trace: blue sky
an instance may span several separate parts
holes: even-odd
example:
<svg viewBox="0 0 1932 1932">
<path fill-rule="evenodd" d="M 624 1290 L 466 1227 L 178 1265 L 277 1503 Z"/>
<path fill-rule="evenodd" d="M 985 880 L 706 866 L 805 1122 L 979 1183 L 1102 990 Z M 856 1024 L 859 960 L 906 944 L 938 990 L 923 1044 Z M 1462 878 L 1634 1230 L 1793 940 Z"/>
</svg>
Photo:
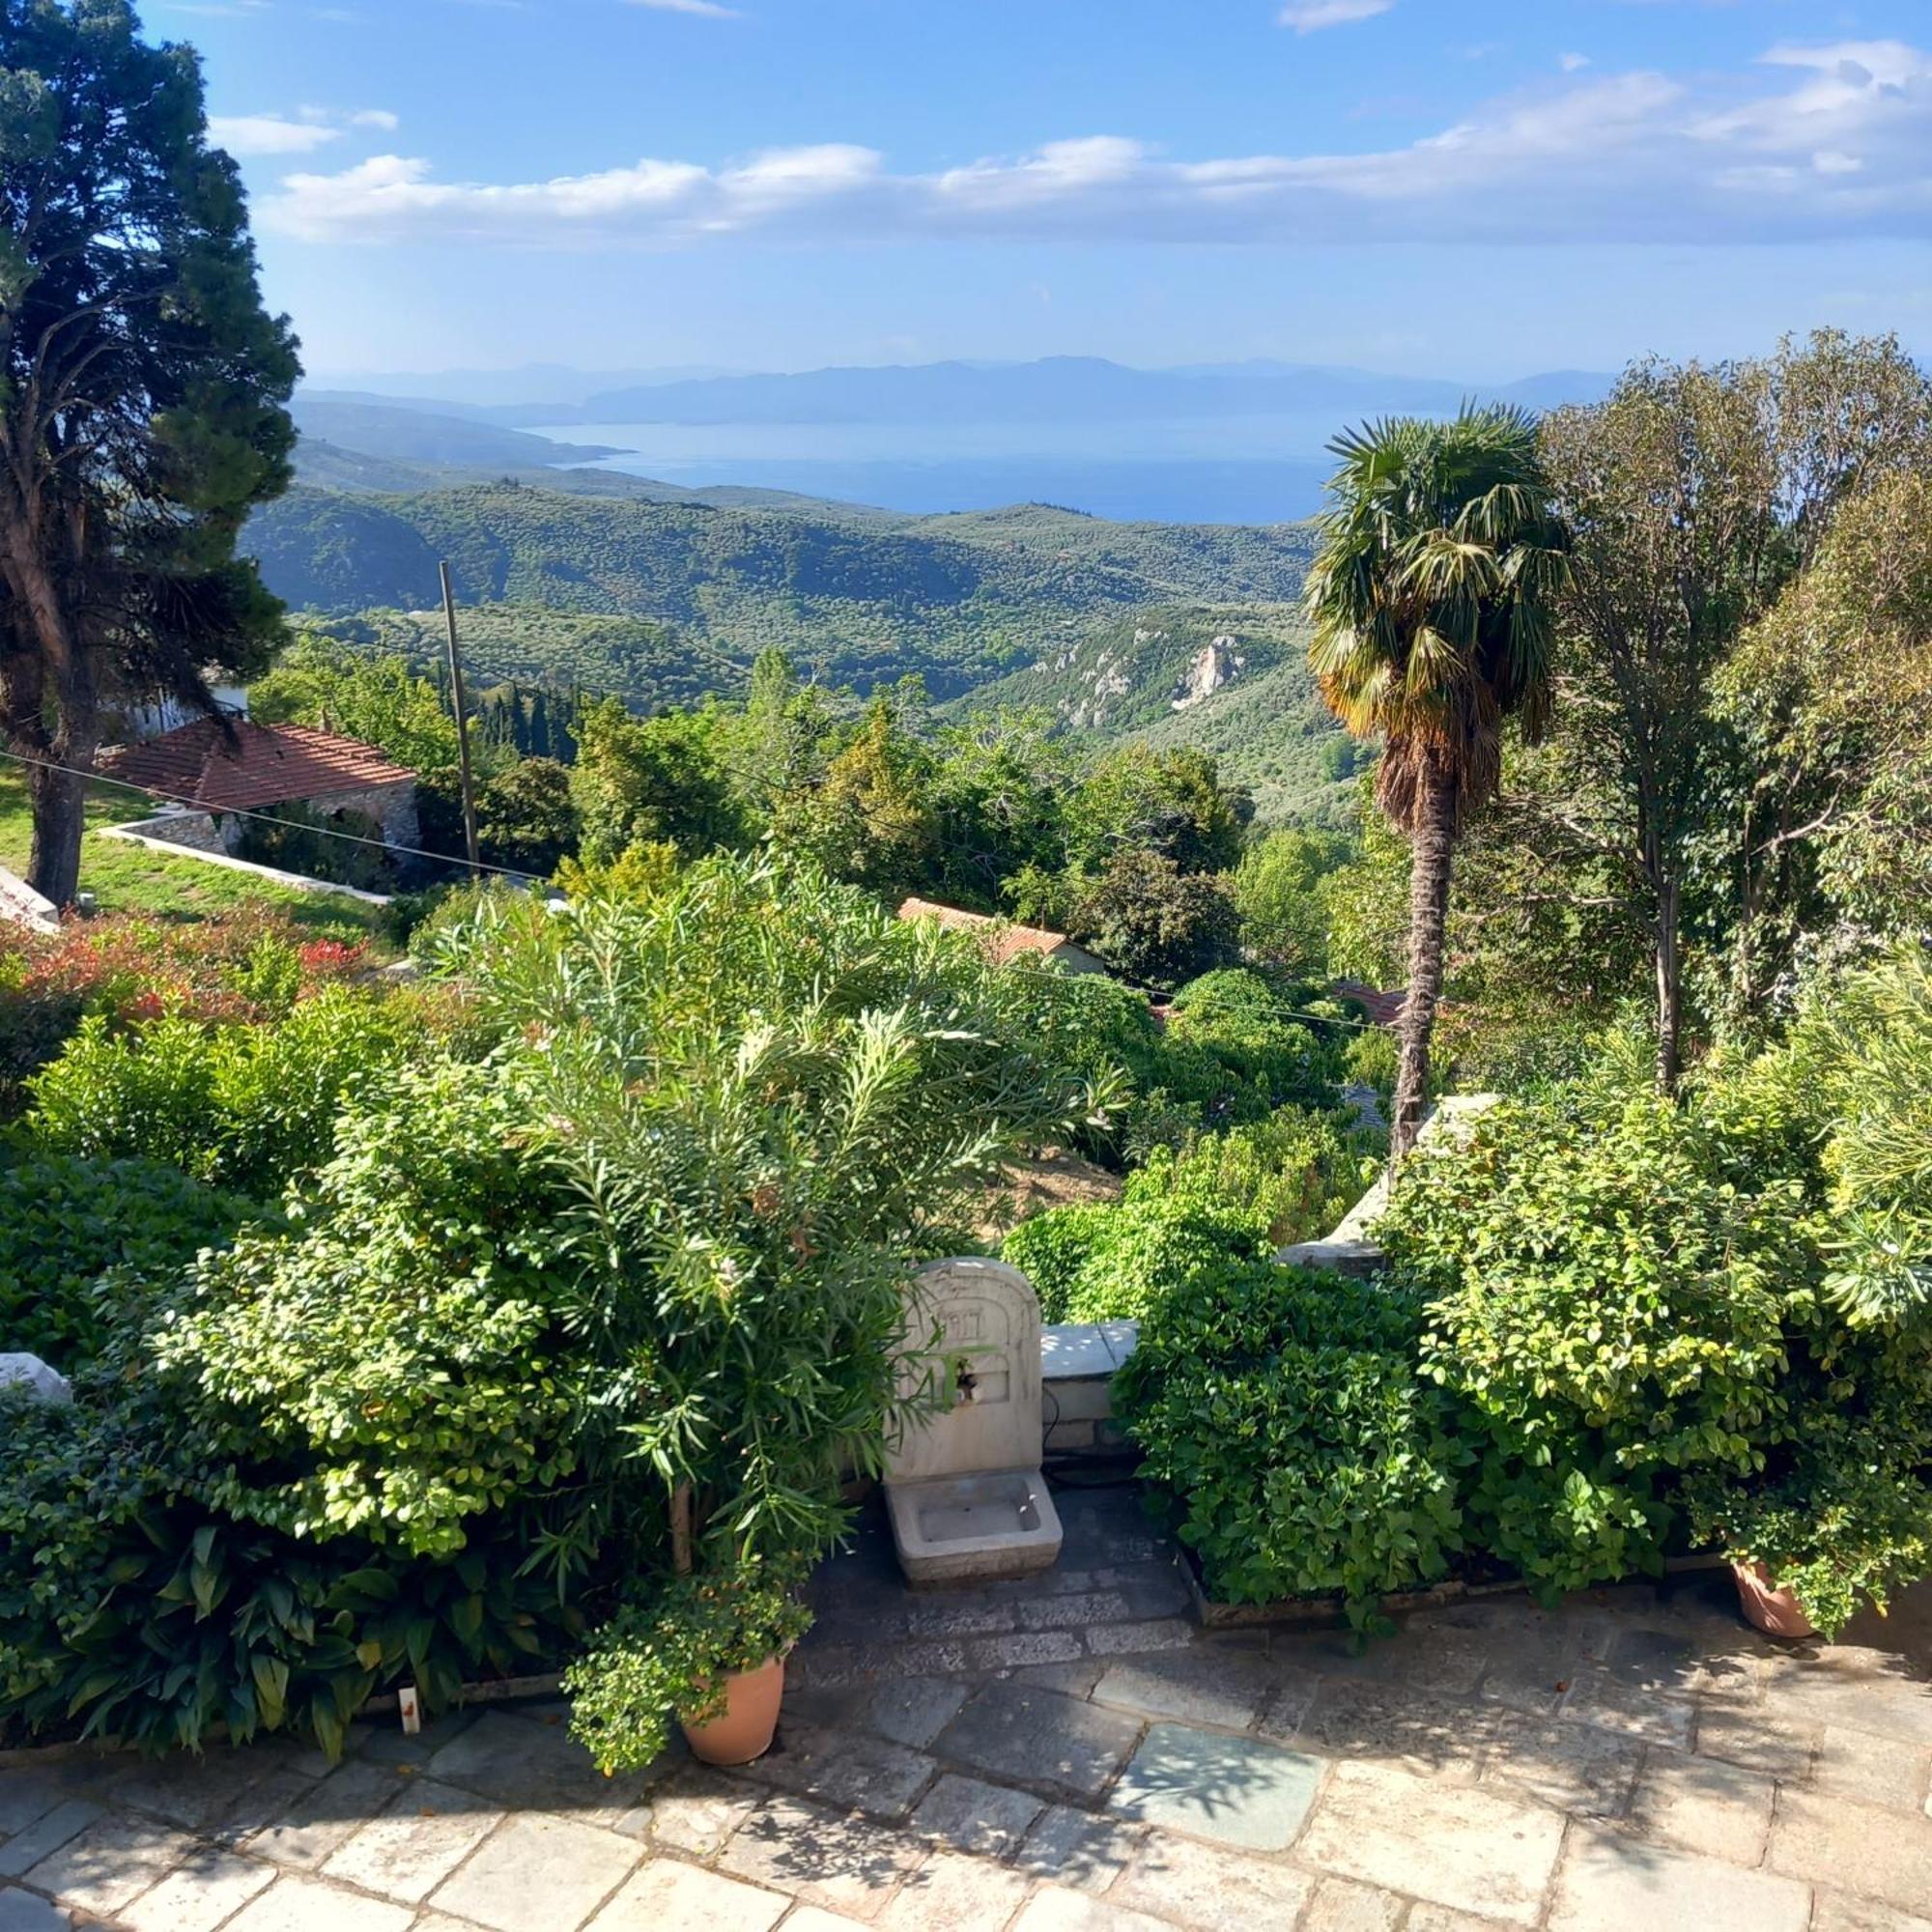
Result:
<svg viewBox="0 0 1932 1932">
<path fill-rule="evenodd" d="M 1089 354 L 1150 364 L 1273 356 L 1491 380 L 1561 366 L 1612 367 L 1633 355 L 1743 353 L 1817 323 L 1899 331 L 1922 355 L 1932 340 L 1932 4 L 1928 0 L 143 0 L 148 31 L 202 49 L 218 133 L 242 158 L 254 197 L 270 298 L 293 313 L 316 374 L 504 366 L 540 359 L 608 369 L 684 365 L 789 369 L 831 363 Z"/>
</svg>

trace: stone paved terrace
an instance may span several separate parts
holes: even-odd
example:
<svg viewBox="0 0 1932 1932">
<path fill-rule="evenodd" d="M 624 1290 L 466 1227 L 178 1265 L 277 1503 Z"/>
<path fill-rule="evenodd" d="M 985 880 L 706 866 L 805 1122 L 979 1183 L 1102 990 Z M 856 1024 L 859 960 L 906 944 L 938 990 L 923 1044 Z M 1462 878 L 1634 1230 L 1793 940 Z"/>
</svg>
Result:
<svg viewBox="0 0 1932 1932">
<path fill-rule="evenodd" d="M 779 1748 L 742 1774 L 705 1773 L 677 1755 L 645 1776 L 603 1780 L 570 1744 L 554 1704 L 465 1713 L 411 1740 L 388 1726 L 358 1727 L 349 1760 L 330 1772 L 314 1753 L 276 1744 L 159 1765 L 99 1757 L 0 1768 L 0 1932 L 103 1923 L 150 1932 L 1155 1932 L 1169 1926 L 1292 1932 L 1932 1932 L 1932 1591 L 1833 1648 L 1772 1646 L 1744 1629 L 1723 1577 L 1588 1594 L 1550 1613 L 1513 1596 L 1428 1612 L 1358 1658 L 1334 1632 L 1204 1634 L 1187 1620 L 1170 1550 L 1149 1528 L 1130 1489 L 1060 1489 L 1068 1542 L 1059 1570 L 1020 1585 L 919 1597 L 902 1589 L 878 1520 L 820 1577 L 821 1624 L 796 1658 Z"/>
</svg>

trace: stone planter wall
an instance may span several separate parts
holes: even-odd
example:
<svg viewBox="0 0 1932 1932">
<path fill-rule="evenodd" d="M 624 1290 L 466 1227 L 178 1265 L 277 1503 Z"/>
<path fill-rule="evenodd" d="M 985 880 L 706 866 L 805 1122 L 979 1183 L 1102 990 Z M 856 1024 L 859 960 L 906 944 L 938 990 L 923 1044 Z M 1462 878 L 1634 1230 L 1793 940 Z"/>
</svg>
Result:
<svg viewBox="0 0 1932 1932">
<path fill-rule="evenodd" d="M 1133 1350 L 1139 1325 L 1131 1321 L 1100 1323 L 1047 1325 L 1042 1332 L 1042 1413 L 1043 1454 L 1049 1457 L 1134 1454 L 1112 1421 L 1111 1381 L 1116 1371 Z"/>
</svg>

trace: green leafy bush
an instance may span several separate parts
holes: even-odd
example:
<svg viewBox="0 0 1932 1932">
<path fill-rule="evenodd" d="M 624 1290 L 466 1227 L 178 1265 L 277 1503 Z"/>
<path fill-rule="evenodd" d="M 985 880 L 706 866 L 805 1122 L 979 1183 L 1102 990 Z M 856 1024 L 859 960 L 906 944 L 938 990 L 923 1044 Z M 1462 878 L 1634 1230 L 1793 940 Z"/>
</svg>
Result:
<svg viewBox="0 0 1932 1932">
<path fill-rule="evenodd" d="M 1073 1207 L 1052 1209 L 1016 1228 L 1002 1244 L 1002 1257 L 1026 1273 L 1039 1292 L 1043 1319 L 1050 1322 L 1143 1319 L 1163 1297 L 1234 1261 L 1264 1261 L 1268 1251 L 1265 1223 L 1256 1211 L 1196 1197 L 1148 1198 L 1102 1207 Z"/>
<path fill-rule="evenodd" d="M 1417 1368 L 1420 1301 L 1411 1295 L 1331 1274 L 1228 1262 L 1169 1291 L 1144 1318 L 1137 1348 L 1114 1382 L 1117 1412 L 1147 1457 L 1142 1469 L 1173 1498 L 1181 1539 L 1199 1551 L 1210 1594 L 1225 1602 L 1259 1603 L 1294 1595 L 1339 1592 L 1357 1625 L 1370 1623 L 1381 1596 L 1441 1577 L 1463 1540 L 1457 1473 L 1468 1456 L 1452 1435 L 1453 1405 Z"/>
<path fill-rule="evenodd" d="M 564 1689 L 572 1703 L 572 1731 L 607 1774 L 648 1767 L 669 1743 L 670 1718 L 697 1725 L 724 1714 L 728 1674 L 751 1670 L 786 1653 L 810 1625 L 811 1616 L 799 1595 L 801 1574 L 753 1563 L 726 1574 L 673 1578 L 644 1603 L 628 1605 L 598 1632 L 566 1675 Z"/>
<path fill-rule="evenodd" d="M 1286 982 L 1277 982 L 1251 969 L 1237 968 L 1212 972 L 1189 982 L 1175 994 L 1167 1036 L 1174 1046 L 1198 1048 L 1210 1054 L 1233 1077 L 1260 1096 L 1266 1111 L 1293 1101 L 1319 1103 L 1331 1099 L 1344 1068 L 1338 1028 L 1325 1029 L 1299 1015 L 1316 1009 L 1312 990 Z M 1344 1017 L 1342 1007 L 1331 1002 L 1327 1010 L 1336 1021 Z"/>
<path fill-rule="evenodd" d="M 583 1384 L 584 1370 L 565 1333 L 575 1273 L 563 1264 L 568 1194 L 555 1173 L 526 1157 L 524 1115 L 511 1095 L 482 1068 L 447 1067 L 405 1075 L 343 1122 L 337 1151 L 303 1195 L 289 1230 L 249 1233 L 200 1270 L 189 1298 L 155 1345 L 161 1368 L 178 1378 L 185 1419 L 210 1448 L 210 1495 L 230 1514 L 303 1538 L 355 1535 L 417 1555 L 447 1556 L 463 1548 L 472 1522 L 527 1495 L 545 1493 L 578 1469 L 581 1444 L 597 1440 Z"/>
<path fill-rule="evenodd" d="M 195 1178 L 267 1198 L 327 1154 L 341 1095 L 357 1080 L 398 1067 L 425 1043 L 422 1020 L 417 1009 L 348 987 L 333 987 L 297 1005 L 271 1025 L 218 1025 L 172 1014 L 117 1032 L 101 1014 L 88 1015 L 60 1057 L 33 1078 L 26 1131 L 39 1149 L 94 1158 L 140 1157 L 171 1163 Z"/>
<path fill-rule="evenodd" d="M 166 1164 L 135 1159 L 99 1160 L 36 1155 L 0 1169 L 0 1350 L 32 1351 L 70 1372 L 99 1352 L 115 1329 L 135 1321 L 144 1285 L 171 1278 L 203 1248 L 220 1244 L 254 1211 L 243 1199 L 208 1188 Z"/>
<path fill-rule="evenodd" d="M 1481 1457 L 1470 1507 L 1473 1538 L 1547 1589 L 1566 1589 L 1658 1568 L 1678 1520 L 1677 1492 L 1688 1473 L 1712 1469 L 1749 1474 L 1794 1424 L 1785 1330 L 1786 1297 L 1803 1289 L 1812 1255 L 1799 1228 L 1807 1199 L 1803 1177 L 1778 1170 L 1788 1140 L 1781 1121 L 1635 1095 L 1598 1104 L 1575 1094 L 1541 1106 L 1508 1101 L 1481 1117 L 1463 1145 L 1448 1143 L 1410 1160 L 1378 1231 L 1398 1284 L 1430 1302 L 1421 1358 L 1424 1371 L 1460 1403 L 1463 1428 Z"/>
<path fill-rule="evenodd" d="M 199 1747 L 218 1723 L 240 1744 L 264 1731 L 294 1731 L 339 1754 L 350 1717 L 374 1690 L 413 1681 L 432 1713 L 450 1707 L 465 1680 L 530 1668 L 530 1659 L 554 1658 L 583 1627 L 534 1560 L 535 1525 L 510 1524 L 442 1563 L 405 1563 L 356 1538 L 317 1544 L 229 1517 L 200 1491 L 204 1444 L 125 1374 L 113 1391 L 83 1381 L 76 1405 L 56 1406 L 0 1394 L 0 1742 L 68 1724 L 150 1750 Z"/>
<path fill-rule="evenodd" d="M 1074 1204 L 1049 1209 L 1019 1224 L 1004 1237 L 1000 1257 L 1025 1274 L 1038 1295 L 1043 1319 L 1050 1322 L 1074 1319 L 1064 1312 L 1071 1305 L 1082 1272 L 1091 1257 L 1104 1244 L 1114 1226 L 1118 1208 L 1113 1203 Z"/>
<path fill-rule="evenodd" d="M 1829 1641 L 1867 1605 L 1885 1611 L 1891 1594 L 1932 1573 L 1932 1487 L 1915 1465 L 1887 1453 L 1886 1445 L 1847 1438 L 1822 1450 L 1805 1446 L 1781 1479 L 1752 1490 L 1714 1484 L 1692 1492 L 1692 1532 L 1698 1544 L 1717 1547 L 1734 1563 L 1763 1566 L 1777 1587 L 1791 1589 L 1808 1619 Z"/>
<path fill-rule="evenodd" d="M 1337 1115 L 1289 1106 L 1277 1109 L 1261 1122 L 1186 1138 L 1179 1148 L 1154 1148 L 1125 1183 L 1124 1200 L 1189 1199 L 1246 1210 L 1263 1222 L 1269 1242 L 1277 1247 L 1315 1237 L 1332 1228 L 1373 1181 L 1382 1152 L 1378 1136 L 1342 1126 Z"/>
</svg>

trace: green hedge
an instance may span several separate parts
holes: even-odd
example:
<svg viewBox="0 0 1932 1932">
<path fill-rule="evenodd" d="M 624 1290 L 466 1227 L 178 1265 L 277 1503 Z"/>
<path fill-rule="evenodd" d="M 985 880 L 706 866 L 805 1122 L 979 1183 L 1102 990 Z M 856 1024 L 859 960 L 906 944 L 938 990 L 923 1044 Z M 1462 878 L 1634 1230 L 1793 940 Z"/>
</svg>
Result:
<svg viewBox="0 0 1932 1932">
<path fill-rule="evenodd" d="M 255 1209 L 243 1198 L 210 1188 L 165 1164 L 135 1158 L 97 1160 L 39 1154 L 0 1168 L 0 1351 L 26 1350 L 70 1373 L 99 1351 L 115 1329 L 136 1319 L 146 1286 L 170 1279 L 202 1249 L 221 1244 Z"/>
</svg>

